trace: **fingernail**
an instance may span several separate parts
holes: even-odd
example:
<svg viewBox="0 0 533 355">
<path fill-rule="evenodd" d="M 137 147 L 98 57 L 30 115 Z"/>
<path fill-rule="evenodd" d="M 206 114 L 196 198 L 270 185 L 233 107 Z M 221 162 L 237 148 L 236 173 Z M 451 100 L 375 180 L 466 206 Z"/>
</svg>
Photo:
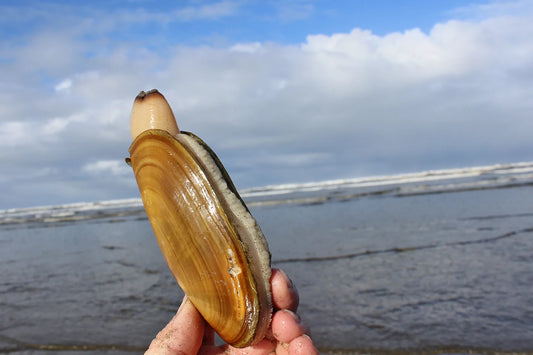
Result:
<svg viewBox="0 0 533 355">
<path fill-rule="evenodd" d="M 303 334 L 302 337 L 304 337 L 308 339 L 312 342 L 312 341 L 311 337 L 307 334 Z"/>
<path fill-rule="evenodd" d="M 283 312 L 286 312 L 292 315 L 295 320 L 298 324 L 301 324 L 302 322 L 302 320 L 298 313 L 292 311 L 287 309 L 284 309 Z"/>
</svg>

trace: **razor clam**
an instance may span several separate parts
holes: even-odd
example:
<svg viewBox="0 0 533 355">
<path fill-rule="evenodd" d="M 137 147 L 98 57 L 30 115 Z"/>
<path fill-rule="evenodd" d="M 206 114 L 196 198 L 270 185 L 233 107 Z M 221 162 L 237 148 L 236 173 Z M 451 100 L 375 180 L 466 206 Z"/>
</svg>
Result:
<svg viewBox="0 0 533 355">
<path fill-rule="evenodd" d="M 264 235 L 239 195 L 226 171 L 213 151 L 199 138 L 192 133 L 180 132 L 171 109 L 166 100 L 156 89 L 146 93 L 142 91 L 135 99 L 131 117 L 131 126 L 133 142 L 129 149 L 130 155 L 129 162 L 132 166 L 146 211 L 162 252 L 176 280 L 198 310 L 215 331 L 228 343 L 238 348 L 252 345 L 263 339 L 269 327 L 272 313 L 272 304 L 270 288 L 270 255 Z"/>
</svg>

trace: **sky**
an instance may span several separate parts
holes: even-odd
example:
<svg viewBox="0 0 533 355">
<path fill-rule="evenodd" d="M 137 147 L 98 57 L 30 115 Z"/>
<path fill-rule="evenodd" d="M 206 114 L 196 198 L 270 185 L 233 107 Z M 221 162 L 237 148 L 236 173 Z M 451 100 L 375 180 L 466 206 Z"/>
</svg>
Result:
<svg viewBox="0 0 533 355">
<path fill-rule="evenodd" d="M 334 1 L 319 0 L 125 1 L 96 1 L 86 2 L 27 0 L 0 2 L 0 182 L 3 186 L 0 209 L 139 197 L 133 173 L 124 162 L 130 144 L 129 117 L 134 97 L 142 90 L 159 89 L 171 104 L 180 128 L 198 134 L 217 152 L 238 189 L 284 183 L 309 182 L 533 160 L 533 0 L 499 1 L 356 0 Z"/>
</svg>

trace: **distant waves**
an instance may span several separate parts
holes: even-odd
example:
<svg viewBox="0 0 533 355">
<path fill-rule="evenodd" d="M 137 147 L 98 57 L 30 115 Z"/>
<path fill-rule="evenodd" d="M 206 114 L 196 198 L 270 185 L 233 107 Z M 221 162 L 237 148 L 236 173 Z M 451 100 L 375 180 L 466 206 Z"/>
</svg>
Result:
<svg viewBox="0 0 533 355">
<path fill-rule="evenodd" d="M 268 206 L 284 204 L 318 204 L 372 196 L 406 196 L 486 189 L 505 188 L 533 185 L 533 162 L 517 163 L 455 169 L 434 170 L 415 173 L 313 182 L 264 186 L 239 190 L 241 194 L 249 206 Z M 132 217 L 145 218 L 142 201 L 137 198 L 119 200 L 90 202 L 50 206 L 45 206 L 0 210 L 0 226 L 12 226 L 33 223 L 45 224 L 68 223 L 92 219 Z"/>
<path fill-rule="evenodd" d="M 0 226 L 10 226 L 27 224 L 32 223 L 46 224 L 69 223 L 81 221 L 85 220 L 140 215 L 144 214 L 144 208 L 140 199 L 137 198 L 133 199 L 127 199 L 106 201 L 88 202 L 50 206 L 44 206 L 4 210 L 0 211 Z"/>
<path fill-rule="evenodd" d="M 258 188 L 245 189 L 240 192 L 249 205 L 267 205 L 293 203 L 305 204 L 310 203 L 322 203 L 330 201 L 344 201 L 361 197 L 385 195 L 406 196 L 476 190 L 525 186 L 533 184 L 533 161 L 520 163 L 452 169 L 426 171 L 415 173 L 379 176 L 308 183 L 275 185 Z"/>
</svg>

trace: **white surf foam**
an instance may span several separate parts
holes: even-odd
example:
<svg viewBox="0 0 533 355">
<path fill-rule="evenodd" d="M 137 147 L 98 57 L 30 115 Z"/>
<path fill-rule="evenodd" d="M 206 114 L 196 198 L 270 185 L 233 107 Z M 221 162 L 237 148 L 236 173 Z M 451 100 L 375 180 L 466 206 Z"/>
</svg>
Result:
<svg viewBox="0 0 533 355">
<path fill-rule="evenodd" d="M 342 191 L 350 191 L 349 196 L 356 196 L 357 189 L 373 189 L 374 193 L 379 192 L 379 188 L 394 186 L 398 195 L 406 195 L 483 188 L 499 187 L 516 184 L 533 184 L 533 162 L 521 162 L 519 163 L 449 169 L 433 170 L 403 174 L 387 175 L 322 181 L 273 185 L 244 189 L 239 191 L 242 197 L 254 205 L 275 204 L 322 201 L 331 190 Z M 45 222 L 72 221 L 102 217 L 121 214 L 117 211 L 135 210 L 142 211 L 143 206 L 140 198 L 125 199 L 56 205 L 0 210 L 0 225 L 30 222 Z"/>
</svg>

